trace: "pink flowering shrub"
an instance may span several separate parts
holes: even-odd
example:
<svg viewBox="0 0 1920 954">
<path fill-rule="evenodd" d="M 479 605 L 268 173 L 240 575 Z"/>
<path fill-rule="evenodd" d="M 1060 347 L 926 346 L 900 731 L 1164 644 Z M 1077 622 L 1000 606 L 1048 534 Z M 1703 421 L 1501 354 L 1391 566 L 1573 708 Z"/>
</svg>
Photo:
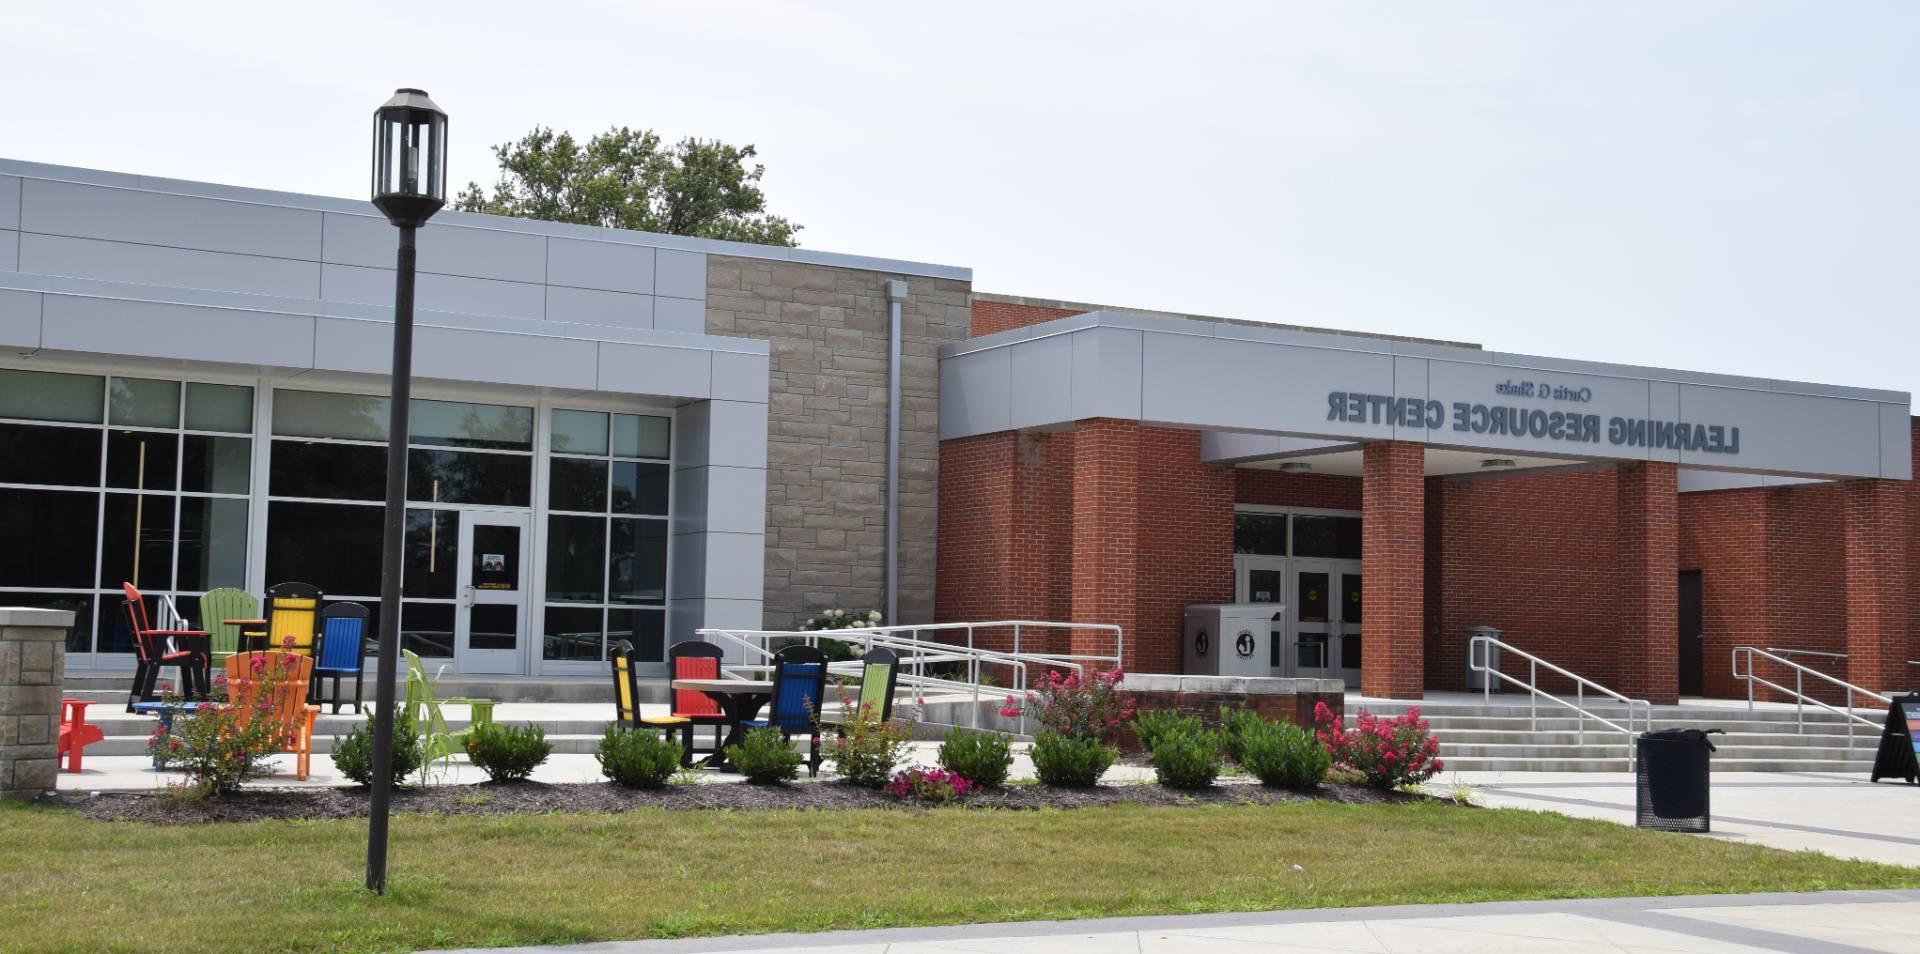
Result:
<svg viewBox="0 0 1920 954">
<path fill-rule="evenodd" d="M 267 774 L 266 757 L 274 752 L 291 750 L 295 740 L 275 712 L 278 696 L 292 688 L 285 685 L 294 678 L 292 656 L 258 653 L 251 656 L 249 676 L 233 700 L 222 704 L 211 702 L 176 720 L 168 744 L 168 762 L 187 774 L 187 791 L 199 796 L 217 796 L 236 790 L 246 781 Z"/>
<path fill-rule="evenodd" d="M 1431 735 L 1428 724 L 1420 715 L 1418 707 L 1410 707 L 1404 715 L 1382 719 L 1361 708 L 1356 717 L 1356 726 L 1350 729 L 1322 702 L 1315 707 L 1316 735 L 1329 752 L 1334 767 L 1360 775 L 1367 784 L 1384 789 L 1392 789 L 1425 781 L 1444 769 L 1444 762 L 1438 758 L 1438 740 Z"/>
<path fill-rule="evenodd" d="M 972 782 L 956 773 L 942 769 L 925 769 L 916 767 L 896 773 L 886 787 L 886 791 L 897 799 L 942 804 L 957 800 L 975 787 Z"/>
<path fill-rule="evenodd" d="M 1119 695 L 1118 686 L 1125 674 L 1119 670 L 1084 675 L 1076 670 L 1063 678 L 1058 671 L 1051 670 L 1038 680 L 1036 688 L 1027 692 L 1024 702 L 1009 694 L 1000 710 L 1001 715 L 1012 718 L 1026 715 L 1047 729 L 1064 736 L 1110 740 L 1121 726 L 1134 717 L 1134 702 Z"/>
</svg>

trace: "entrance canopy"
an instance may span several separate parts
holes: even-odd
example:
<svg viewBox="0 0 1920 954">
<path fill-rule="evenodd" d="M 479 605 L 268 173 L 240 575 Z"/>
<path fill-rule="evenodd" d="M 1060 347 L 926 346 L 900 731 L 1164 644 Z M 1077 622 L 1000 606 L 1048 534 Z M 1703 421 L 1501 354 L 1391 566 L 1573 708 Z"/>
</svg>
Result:
<svg viewBox="0 0 1920 954">
<path fill-rule="evenodd" d="M 1488 460 L 1513 462 L 1515 468 L 1590 462 L 1665 461 L 1689 470 L 1820 479 L 1869 477 L 1911 480 L 1910 394 L 1895 392 L 1508 354 L 1464 346 L 1132 314 L 1099 310 L 963 342 L 941 349 L 941 439 L 1018 429 L 1046 429 L 1096 417 L 1206 430 L 1205 456 L 1214 462 L 1242 464 L 1319 456 L 1332 467 L 1364 441 L 1391 440 L 1424 444 L 1435 473 L 1479 471 Z"/>
</svg>

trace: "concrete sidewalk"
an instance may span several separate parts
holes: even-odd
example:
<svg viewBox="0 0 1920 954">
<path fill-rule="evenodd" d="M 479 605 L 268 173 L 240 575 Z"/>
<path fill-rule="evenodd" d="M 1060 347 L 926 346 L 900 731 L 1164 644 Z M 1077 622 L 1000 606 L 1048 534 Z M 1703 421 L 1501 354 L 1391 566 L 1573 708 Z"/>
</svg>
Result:
<svg viewBox="0 0 1920 954">
<path fill-rule="evenodd" d="M 504 949 L 494 951 L 617 954 L 713 954 L 742 951 L 841 954 L 1265 954 L 1352 952 L 1371 954 L 1482 954 L 1614 954 L 1618 952 L 1680 952 L 1684 954 L 1744 954 L 1748 952 L 1793 952 L 1797 954 L 1852 954 L 1920 951 L 1920 890 L 1578 900 L 1411 906 L 972 925 L 945 927 L 629 942 Z"/>
<path fill-rule="evenodd" d="M 1679 837 L 1710 837 L 1758 844 L 1789 850 L 1817 850 L 1830 855 L 1902 865 L 1920 865 L 1920 787 L 1896 781 L 1868 782 L 1865 774 L 1791 773 L 1734 773 L 1713 773 L 1710 787 L 1712 834 Z M 1635 786 L 1633 773 L 1452 772 L 1429 783 L 1430 790 L 1444 794 L 1453 783 L 1464 784 L 1472 791 L 1476 805 L 1540 810 L 1631 825 L 1635 822 Z"/>
</svg>

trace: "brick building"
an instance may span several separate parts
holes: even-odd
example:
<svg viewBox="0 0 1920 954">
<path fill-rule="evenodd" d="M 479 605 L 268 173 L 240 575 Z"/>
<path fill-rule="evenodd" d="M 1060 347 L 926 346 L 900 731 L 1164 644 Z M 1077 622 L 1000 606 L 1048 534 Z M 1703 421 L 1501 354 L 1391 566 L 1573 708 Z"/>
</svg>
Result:
<svg viewBox="0 0 1920 954">
<path fill-rule="evenodd" d="M 1794 650 L 1794 659 L 1868 688 L 1905 688 L 1920 653 L 1920 574 L 1908 573 L 1920 535 L 1920 503 L 1913 502 L 1913 423 L 1905 394 L 1495 354 L 1469 344 L 1380 338 L 974 293 L 972 339 L 943 351 L 938 615 L 943 619 L 1047 618 L 1120 624 L 1129 633 L 1128 666 L 1143 672 L 1180 672 L 1188 604 L 1275 602 L 1267 670 L 1277 675 L 1338 675 L 1371 696 L 1416 697 L 1425 689 L 1466 687 L 1468 629 L 1492 625 L 1507 642 L 1639 698 L 1740 694 L 1728 662 L 1735 645 Z"/>
<path fill-rule="evenodd" d="M 1406 696 L 1465 683 L 1467 629 L 1496 626 L 1510 643 L 1639 696 L 1734 692 L 1726 661 L 1733 646 L 1779 646 L 1870 688 L 1904 685 L 1915 647 L 1913 444 L 1908 394 L 1492 353 L 1477 346 L 977 294 L 968 268 L 443 211 L 421 231 L 402 643 L 468 674 L 599 675 L 610 643 L 633 641 L 646 662 L 702 628 L 785 630 L 822 609 L 883 610 L 899 623 L 1025 618 L 1119 625 L 1131 670 L 1178 674 L 1190 666 L 1183 618 L 1190 604 L 1274 605 L 1248 663 L 1261 673 L 1341 678 L 1373 695 Z M 74 610 L 67 660 L 78 670 L 132 667 L 121 584 L 177 602 L 190 620 L 206 591 L 307 581 L 334 600 L 377 603 L 393 247 L 391 230 L 368 202 L 0 160 L 0 604 Z"/>
</svg>

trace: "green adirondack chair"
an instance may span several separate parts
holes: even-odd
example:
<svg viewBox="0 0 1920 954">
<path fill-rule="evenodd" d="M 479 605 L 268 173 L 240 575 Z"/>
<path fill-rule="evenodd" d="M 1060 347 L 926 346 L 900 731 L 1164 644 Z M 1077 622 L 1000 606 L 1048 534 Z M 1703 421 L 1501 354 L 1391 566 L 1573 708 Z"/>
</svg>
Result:
<svg viewBox="0 0 1920 954">
<path fill-rule="evenodd" d="M 229 587 L 210 590 L 199 598 L 200 629 L 209 634 L 213 668 L 218 670 L 223 667 L 226 659 L 238 651 L 241 637 L 240 627 L 224 624 L 223 619 L 256 619 L 259 614 L 259 602 L 244 590 Z"/>
<path fill-rule="evenodd" d="M 470 705 L 472 712 L 469 726 L 460 730 L 450 730 L 433 692 L 432 684 L 419 657 L 411 650 L 402 650 L 407 662 L 405 708 L 421 735 L 423 757 L 426 761 L 449 760 L 453 755 L 465 753 L 464 740 L 474 726 L 491 722 L 492 700 L 460 698 L 446 700 L 451 703 Z"/>
</svg>

